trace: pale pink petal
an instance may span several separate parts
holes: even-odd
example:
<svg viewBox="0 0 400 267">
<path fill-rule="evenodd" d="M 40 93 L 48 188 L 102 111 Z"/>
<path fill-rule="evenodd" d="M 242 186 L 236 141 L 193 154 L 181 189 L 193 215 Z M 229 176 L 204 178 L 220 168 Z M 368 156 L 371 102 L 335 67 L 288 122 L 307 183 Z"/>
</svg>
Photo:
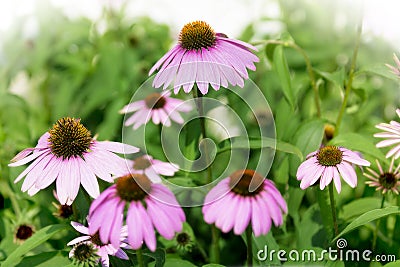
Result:
<svg viewBox="0 0 400 267">
<path fill-rule="evenodd" d="M 122 113 L 128 113 L 136 111 L 144 107 L 145 105 L 145 101 L 143 100 L 138 100 L 140 101 L 133 102 L 123 107 L 119 112 Z"/>
<path fill-rule="evenodd" d="M 232 193 L 232 197 L 230 198 L 229 205 L 227 205 L 222 209 L 219 210 L 219 214 L 215 221 L 215 224 L 221 231 L 226 233 L 226 232 L 230 231 L 235 224 L 235 217 L 237 213 L 237 210 L 241 200 L 241 196 L 236 195 Z M 217 204 L 217 202 L 216 202 L 211 205 L 213 205 Z M 229 198 L 228 194 L 225 198 Z"/>
<path fill-rule="evenodd" d="M 43 172 L 45 168 L 48 164 L 51 159 L 51 155 L 45 155 L 37 159 L 38 163 L 36 165 L 27 175 L 22 185 L 21 190 L 22 192 L 26 192 L 28 189 L 32 187 L 32 185 L 36 183 L 43 173 Z"/>
<path fill-rule="evenodd" d="M 53 156 L 49 163 L 47 167 L 42 174 L 42 177 L 37 181 L 36 186 L 41 189 L 43 189 L 49 186 L 58 176 L 60 172 L 60 165 L 63 164 L 63 160 L 54 156 Z"/>
<path fill-rule="evenodd" d="M 60 169 L 59 174 L 56 180 L 56 187 L 57 195 L 59 202 L 63 205 L 67 203 L 68 199 L 68 179 L 70 167 L 69 166 L 68 160 L 67 160 L 62 163 L 64 164 L 60 164 Z"/>
<path fill-rule="evenodd" d="M 79 163 L 75 157 L 72 157 L 68 160 L 69 162 L 70 169 L 69 174 L 69 180 L 68 193 L 69 199 L 73 201 L 76 197 L 79 191 L 80 181 L 81 183 L 80 168 Z"/>
<path fill-rule="evenodd" d="M 337 167 L 341 175 L 345 182 L 351 186 L 353 189 L 357 184 L 357 176 L 355 172 L 353 167 L 348 163 L 344 162 L 340 163 L 342 164 L 337 165 Z"/>
<path fill-rule="evenodd" d="M 337 191 L 339 194 L 341 191 L 341 183 L 338 169 L 336 168 L 338 167 L 333 167 L 335 168 L 333 172 L 334 175 L 333 176 L 334 183 Z"/>
<path fill-rule="evenodd" d="M 77 222 L 71 221 L 71 224 L 74 229 L 79 232 L 85 235 L 89 235 L 89 233 L 88 228 L 81 224 Z"/>
<path fill-rule="evenodd" d="M 162 65 L 163 63 L 167 65 L 175 55 L 180 49 L 180 45 L 175 45 L 172 49 L 167 52 L 162 58 L 158 60 L 154 66 L 150 69 L 149 74 L 150 75 Z"/>
<path fill-rule="evenodd" d="M 85 161 L 79 158 L 78 160 L 79 162 L 81 179 L 81 183 L 84 188 L 87 192 L 92 198 L 96 198 L 100 195 L 99 186 L 97 180 L 94 173 L 91 171 L 89 167 Z"/>
<path fill-rule="evenodd" d="M 102 149 L 117 153 L 124 154 L 128 154 L 137 153 L 139 150 L 139 148 L 126 144 L 117 142 L 105 141 L 95 141 L 95 146 Z"/>
<path fill-rule="evenodd" d="M 50 149 L 47 149 L 34 153 L 18 161 L 8 164 L 9 167 L 21 166 L 37 158 L 42 155 L 50 153 Z"/>
<path fill-rule="evenodd" d="M 148 216 L 145 211 L 142 205 L 134 201 L 132 203 L 131 201 L 128 211 L 126 221 L 127 221 L 128 231 L 128 240 L 131 247 L 136 250 L 140 248 L 141 248 L 143 241 L 144 237 L 143 233 L 143 224 L 142 220 L 145 220 L 141 217 L 144 216 Z M 145 225 L 144 227 L 152 227 L 152 225 L 148 225 L 148 226 Z"/>
<path fill-rule="evenodd" d="M 152 167 L 151 167 L 147 168 L 147 169 L 143 171 L 150 180 L 154 183 L 161 183 L 162 181 L 161 177 L 158 175 Z"/>
<path fill-rule="evenodd" d="M 81 236 L 74 239 L 67 243 L 68 246 L 74 245 L 90 239 L 90 236 L 86 236 L 88 235 L 84 236 Z"/>
</svg>

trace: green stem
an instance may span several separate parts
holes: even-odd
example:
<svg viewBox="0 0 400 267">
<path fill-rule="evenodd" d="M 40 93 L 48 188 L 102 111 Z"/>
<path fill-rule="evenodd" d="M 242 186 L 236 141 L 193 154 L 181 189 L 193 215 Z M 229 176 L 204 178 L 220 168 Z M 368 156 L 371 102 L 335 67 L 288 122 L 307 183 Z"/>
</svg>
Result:
<svg viewBox="0 0 400 267">
<path fill-rule="evenodd" d="M 354 77 L 356 62 L 360 44 L 361 40 L 362 28 L 362 22 L 360 22 L 357 30 L 357 34 L 355 47 L 354 49 L 349 72 L 347 84 L 345 86 L 345 92 L 343 101 L 337 118 L 336 123 L 335 135 L 336 135 L 340 132 L 339 131 L 344 113 L 347 105 L 348 98 L 350 94 Z"/>
<path fill-rule="evenodd" d="M 205 123 L 203 102 L 202 99 L 202 95 L 199 95 L 197 85 L 194 85 L 194 88 L 192 89 L 193 97 L 195 100 L 199 116 L 200 125 L 202 137 L 202 139 L 206 139 L 207 137 Z M 212 171 L 209 156 L 208 150 L 208 146 L 206 144 L 204 147 L 204 151 L 206 159 L 206 163 L 207 167 L 206 166 L 207 172 L 207 184 L 211 183 L 212 181 Z"/>
<path fill-rule="evenodd" d="M 0 183 L 0 185 L 2 189 L 3 196 L 4 198 L 8 197 L 10 199 L 11 205 L 15 214 L 16 218 L 20 218 L 22 214 L 21 210 L 19 206 L 19 203 L 16 197 L 16 196 L 15 192 L 14 194 L 10 186 L 6 180 L 2 180 Z"/>
<path fill-rule="evenodd" d="M 215 225 L 211 225 L 211 235 L 212 241 L 211 246 L 210 261 L 213 263 L 219 263 L 220 259 L 220 255 L 219 241 L 220 234 L 218 229 L 217 229 Z"/>
<path fill-rule="evenodd" d="M 246 235 L 247 253 L 247 266 L 249 267 L 253 266 L 253 262 L 252 247 L 252 229 L 250 223 L 249 225 L 246 229 Z"/>
<path fill-rule="evenodd" d="M 210 256 L 211 262 L 215 263 L 219 263 L 220 256 L 219 239 L 219 230 L 214 226 L 216 225 L 211 225 L 211 239 Z M 207 138 L 205 123 L 204 113 L 204 109 L 202 100 L 202 96 L 198 94 L 198 89 L 196 84 L 192 90 L 194 100 L 195 100 L 199 116 L 202 138 L 203 139 Z M 207 145 L 205 145 L 204 150 L 205 155 L 206 159 L 207 179 L 207 184 L 210 184 L 212 181 L 212 173 L 211 164 L 209 164 L 210 159 L 209 158 Z"/>
<path fill-rule="evenodd" d="M 136 250 L 137 260 L 140 267 L 145 267 L 145 264 L 143 258 L 142 248 L 138 248 L 140 249 Z"/>
<path fill-rule="evenodd" d="M 334 197 L 334 193 L 333 182 L 329 184 L 329 193 L 330 203 L 332 215 L 333 222 L 335 235 L 336 236 L 339 234 L 338 227 L 336 211 L 335 201 Z"/>
<path fill-rule="evenodd" d="M 294 49 L 302 55 L 304 59 L 306 66 L 307 71 L 314 94 L 314 100 L 318 119 L 320 116 L 321 118 L 321 108 L 319 96 L 319 92 L 315 77 L 315 73 L 314 73 L 310 58 L 308 56 L 305 50 L 303 49 L 295 43 L 293 42 L 284 41 L 276 40 L 269 40 L 267 41 L 261 41 L 253 43 L 256 44 L 254 45 L 261 44 L 265 45 L 272 44 L 282 45 L 285 47 L 289 47 Z"/>
<path fill-rule="evenodd" d="M 376 223 L 376 226 L 373 234 L 372 251 L 374 251 L 376 246 L 377 239 L 379 227 L 380 225 L 380 221 L 382 220 L 378 219 Z M 381 204 L 380 208 L 382 209 L 384 206 L 385 199 L 385 195 L 383 193 L 382 197 Z"/>
</svg>

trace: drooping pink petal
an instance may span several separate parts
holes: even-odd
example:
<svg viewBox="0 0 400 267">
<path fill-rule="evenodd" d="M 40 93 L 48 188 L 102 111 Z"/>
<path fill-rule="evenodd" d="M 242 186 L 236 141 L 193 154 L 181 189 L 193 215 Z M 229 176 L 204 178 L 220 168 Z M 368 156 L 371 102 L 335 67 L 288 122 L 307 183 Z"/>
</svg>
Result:
<svg viewBox="0 0 400 267">
<path fill-rule="evenodd" d="M 78 158 L 78 162 L 80 170 L 81 179 L 81 183 L 83 187 L 92 198 L 96 198 L 100 195 L 99 186 L 97 180 L 94 173 L 92 172 L 86 162 L 80 158 Z"/>
<path fill-rule="evenodd" d="M 80 243 L 84 241 L 86 241 L 90 239 L 90 236 L 86 236 L 88 235 L 84 236 L 81 236 L 74 239 L 67 243 L 67 247 L 68 246 L 74 245 Z"/>
<path fill-rule="evenodd" d="M 81 224 L 77 222 L 71 221 L 71 226 L 77 231 L 85 235 L 89 235 L 89 233 L 88 228 Z"/>
<path fill-rule="evenodd" d="M 139 148 L 126 144 L 117 142 L 105 141 L 96 141 L 95 144 L 96 147 L 113 152 L 123 154 L 131 154 L 139 152 Z"/>
<path fill-rule="evenodd" d="M 248 225 L 251 217 L 251 210 L 252 212 L 251 205 L 251 201 L 250 199 L 246 199 L 242 197 L 239 201 L 237 208 L 235 221 L 234 232 L 237 236 L 238 235 L 242 234 Z"/>
<path fill-rule="evenodd" d="M 128 231 L 128 241 L 131 247 L 136 250 L 142 247 L 143 239 L 144 239 L 143 226 L 146 227 L 152 227 L 152 225 L 146 226 L 145 224 L 144 226 L 142 221 L 145 220 L 140 216 L 148 216 L 145 211 L 143 207 L 140 203 L 133 201 L 132 203 L 131 201 L 128 211 L 126 221 L 127 221 Z"/>
<path fill-rule="evenodd" d="M 145 106 L 145 102 L 144 100 L 140 100 L 131 103 L 123 107 L 120 111 L 120 113 L 130 113 L 138 110 L 144 107 Z"/>
</svg>

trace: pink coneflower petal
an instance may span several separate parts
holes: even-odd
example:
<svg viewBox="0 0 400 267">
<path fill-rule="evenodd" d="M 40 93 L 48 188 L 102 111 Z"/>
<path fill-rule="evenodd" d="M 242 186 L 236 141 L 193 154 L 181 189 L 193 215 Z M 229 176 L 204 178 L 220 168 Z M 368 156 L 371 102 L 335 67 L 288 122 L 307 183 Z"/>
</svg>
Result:
<svg viewBox="0 0 400 267">
<path fill-rule="evenodd" d="M 136 111 L 145 107 L 145 102 L 144 100 L 140 100 L 135 102 L 134 102 L 127 105 L 123 107 L 120 111 L 120 113 L 128 113 Z"/>
<path fill-rule="evenodd" d="M 128 145 L 122 143 L 107 141 L 97 141 L 95 144 L 95 146 L 104 150 L 106 150 L 117 153 L 126 154 L 131 154 L 139 152 L 139 148 L 138 148 Z"/>
<path fill-rule="evenodd" d="M 89 235 L 88 228 L 81 224 L 77 222 L 72 221 L 71 224 L 75 230 L 85 235 Z"/>
<path fill-rule="evenodd" d="M 279 192 L 271 181 L 267 180 L 253 170 L 238 170 L 225 179 L 218 183 L 207 195 L 202 210 L 205 222 L 210 224 L 214 223 L 223 232 L 227 232 L 233 229 L 234 234 L 239 235 L 243 233 L 250 223 L 251 224 L 254 235 L 258 236 L 262 234 L 267 234 L 271 227 L 272 220 L 277 227 L 283 223 L 282 211 L 287 210 L 287 206 Z M 248 188 L 250 183 L 254 179 L 262 184 L 255 191 L 249 192 Z M 222 198 L 219 194 L 225 194 Z"/>
<path fill-rule="evenodd" d="M 24 181 L 22 185 L 21 190 L 22 192 L 26 192 L 27 190 L 33 186 L 33 185 L 43 172 L 43 170 L 49 162 L 49 160 L 52 158 L 47 156 L 49 155 L 44 155 L 36 160 L 37 162 L 37 164 L 28 172 Z"/>
<path fill-rule="evenodd" d="M 178 113 L 178 111 L 183 112 L 188 112 L 192 110 L 192 106 L 185 104 L 183 100 L 171 98 L 169 92 L 167 92 L 162 94 L 158 93 L 154 93 L 150 94 L 143 100 L 145 104 L 141 108 L 134 111 L 135 113 L 131 116 L 125 121 L 124 125 L 127 126 L 133 125 L 134 130 L 147 123 L 152 120 L 154 124 L 162 124 L 168 127 L 171 125 L 170 114 L 174 116 L 173 120 L 179 123 L 183 123 L 183 119 Z M 128 109 L 124 109 L 120 112 L 127 113 Z M 175 83 L 179 83 L 176 80 Z"/>
<path fill-rule="evenodd" d="M 139 151 L 135 147 L 114 142 L 104 141 L 98 141 L 91 137 L 91 133 L 80 123 L 80 119 L 66 117 L 59 120 L 55 123 L 51 129 L 40 137 L 35 148 L 29 148 L 22 151 L 13 159 L 15 162 L 10 163 L 9 166 L 19 166 L 31 162 L 31 164 L 16 178 L 15 183 L 25 177 L 21 189 L 31 195 L 35 194 L 40 190 L 49 186 L 56 180 L 56 187 L 57 197 L 61 204 L 71 204 L 78 194 L 81 183 L 91 196 L 95 197 L 99 194 L 99 190 L 96 175 L 105 180 L 112 182 L 111 175 L 126 172 L 127 167 L 124 159 L 112 153 L 133 153 Z"/>
<path fill-rule="evenodd" d="M 68 246 L 74 245 L 80 243 L 84 241 L 86 241 L 90 239 L 90 236 L 81 236 L 79 237 L 74 239 L 67 243 L 67 247 Z"/>
<path fill-rule="evenodd" d="M 215 225 L 219 228 L 224 232 L 227 232 L 231 230 L 235 223 L 236 210 L 238 206 L 240 203 L 240 196 L 236 195 L 232 195 L 231 198 L 226 197 L 227 200 L 224 202 L 229 205 L 224 206 L 224 211 L 222 214 L 220 209 L 219 213 L 215 221 Z"/>
<path fill-rule="evenodd" d="M 116 238 L 122 233 L 126 233 L 129 244 L 133 249 L 137 249 L 141 247 L 144 242 L 151 251 L 155 251 L 156 247 L 156 241 L 154 228 L 165 238 L 172 239 L 176 233 L 182 230 L 182 224 L 185 220 L 185 216 L 172 192 L 162 184 L 153 184 L 144 174 L 130 173 L 118 178 L 116 184 L 105 190 L 92 204 L 89 211 L 89 218 L 91 222 L 89 226 L 89 233 L 93 234 L 99 231 L 102 243 L 110 243 L 115 247 L 120 246 L 120 239 Z M 127 210 L 126 220 L 127 228 L 123 229 L 124 211 L 126 204 L 130 205 Z M 146 159 L 152 159 L 149 155 Z M 150 191 L 152 195 L 148 195 Z"/>
<path fill-rule="evenodd" d="M 237 235 L 243 233 L 249 223 L 251 216 L 251 200 L 249 199 L 241 199 L 237 207 L 237 211 L 235 220 L 234 233 Z"/>
<path fill-rule="evenodd" d="M 142 245 L 143 239 L 144 239 L 142 227 L 135 227 L 136 222 L 139 222 L 143 220 L 143 217 L 147 217 L 148 216 L 145 212 L 143 207 L 134 202 L 132 202 L 130 207 L 128 211 L 127 217 L 128 233 L 128 237 L 129 243 L 132 247 L 134 250 L 139 249 Z"/>
</svg>

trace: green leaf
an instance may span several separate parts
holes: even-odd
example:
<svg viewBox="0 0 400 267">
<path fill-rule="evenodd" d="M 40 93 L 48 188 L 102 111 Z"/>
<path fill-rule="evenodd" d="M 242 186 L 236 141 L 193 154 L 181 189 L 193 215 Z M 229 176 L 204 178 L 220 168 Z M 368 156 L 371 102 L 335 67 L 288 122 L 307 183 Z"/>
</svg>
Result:
<svg viewBox="0 0 400 267">
<path fill-rule="evenodd" d="M 13 266 L 28 252 L 41 244 L 45 242 L 49 239 L 55 234 L 67 228 L 67 225 L 59 224 L 56 225 L 52 225 L 45 227 L 38 231 L 31 237 L 24 242 L 24 243 L 12 252 L 2 264 L 2 267 Z"/>
<path fill-rule="evenodd" d="M 282 46 L 279 46 L 274 49 L 273 64 L 274 68 L 278 75 L 279 79 L 280 80 L 283 92 L 286 99 L 289 103 L 293 110 L 295 106 L 295 103 L 294 94 L 291 82 L 291 78 L 287 61 Z"/>
<path fill-rule="evenodd" d="M 165 263 L 165 250 L 163 249 L 156 249 L 156 251 L 155 252 L 147 251 L 143 251 L 143 255 L 145 255 L 154 259 L 155 260 L 155 264 L 154 267 L 158 267 L 167 266 L 163 264 Z"/>
<path fill-rule="evenodd" d="M 296 147 L 288 143 L 276 140 L 276 139 L 265 137 L 260 138 L 258 137 L 249 137 L 237 136 L 239 137 L 234 137 L 226 139 L 222 141 L 218 144 L 217 154 L 231 150 L 236 149 L 253 149 L 270 148 L 275 149 L 279 151 L 296 155 L 302 161 L 303 156 L 300 150 Z"/>
<path fill-rule="evenodd" d="M 316 120 L 312 120 L 303 124 L 299 129 L 296 134 L 296 147 L 305 155 L 306 155 L 320 148 L 324 132 L 324 122 L 318 119 Z"/>
<path fill-rule="evenodd" d="M 376 220 L 389 215 L 396 214 L 400 214 L 400 207 L 396 206 L 386 207 L 388 208 L 379 209 L 375 209 L 365 213 L 360 216 L 353 221 L 348 225 L 346 227 L 338 236 L 336 236 L 334 240 L 335 240 L 347 233 L 374 220 Z"/>
<path fill-rule="evenodd" d="M 204 267 L 224 267 L 224 265 L 217 264 L 211 263 L 212 264 L 208 264 L 201 266 Z"/>
<path fill-rule="evenodd" d="M 329 142 L 329 144 L 338 146 L 342 146 L 349 149 L 354 150 L 370 155 L 374 158 L 376 158 L 380 160 L 381 161 L 386 162 L 387 160 L 383 153 L 375 146 L 371 139 L 364 136 L 360 134 L 354 133 L 343 133 L 345 134 L 340 134 L 334 138 Z"/>
<path fill-rule="evenodd" d="M 72 264 L 70 259 L 68 257 L 68 253 L 64 253 L 56 251 L 53 251 L 49 252 L 45 252 L 32 256 L 24 257 L 22 260 L 16 267 L 33 267 L 31 266 L 40 267 L 66 266 Z"/>
<path fill-rule="evenodd" d="M 384 265 L 384 267 L 396 267 L 400 266 L 400 260 L 396 260 L 398 261 L 391 262 Z"/>
<path fill-rule="evenodd" d="M 340 88 L 344 88 L 343 87 L 345 80 L 345 71 L 343 67 L 335 72 L 331 73 L 325 72 L 315 69 L 314 69 L 316 73 L 317 73 L 324 78 L 329 81 L 333 83 L 336 87 Z"/>
<path fill-rule="evenodd" d="M 365 198 L 357 199 L 343 206 L 339 215 L 339 217 L 346 221 L 353 218 L 361 215 L 371 210 L 372 209 L 376 209 L 380 208 L 381 198 L 373 197 L 363 197 Z"/>
<path fill-rule="evenodd" d="M 169 258 L 165 263 L 163 266 L 164 267 L 195 267 L 197 266 L 188 261 L 180 259 L 174 258 Z"/>
<path fill-rule="evenodd" d="M 386 66 L 382 64 L 375 64 L 371 65 L 368 65 L 360 68 L 355 74 L 355 76 L 366 73 L 369 74 L 378 75 L 391 80 L 398 82 L 399 80 L 397 76 L 391 72 L 389 68 Z"/>
</svg>

